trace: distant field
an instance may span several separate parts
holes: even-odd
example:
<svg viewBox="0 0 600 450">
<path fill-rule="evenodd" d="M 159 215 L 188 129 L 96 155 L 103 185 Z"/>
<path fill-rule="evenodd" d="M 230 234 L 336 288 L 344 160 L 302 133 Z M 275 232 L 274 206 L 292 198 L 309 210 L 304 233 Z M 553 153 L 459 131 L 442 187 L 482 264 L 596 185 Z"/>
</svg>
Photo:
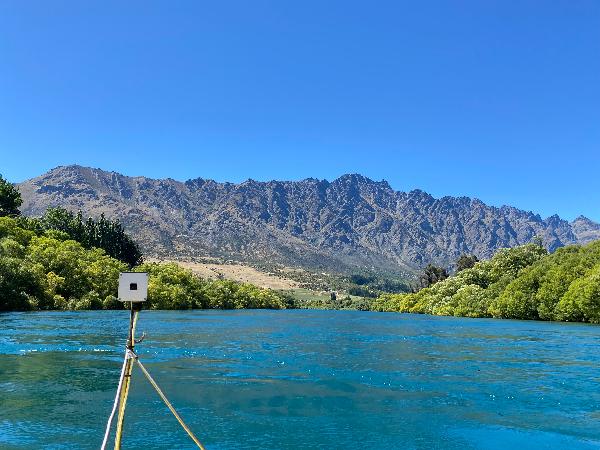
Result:
<svg viewBox="0 0 600 450">
<path fill-rule="evenodd" d="M 324 302 L 330 299 L 330 292 L 317 292 L 302 288 L 290 290 L 287 292 L 292 295 L 298 299 L 309 302 L 312 301 L 320 301 Z"/>
<path fill-rule="evenodd" d="M 180 265 L 191 270 L 196 274 L 204 278 L 223 278 L 241 282 L 247 282 L 264 288 L 268 288 L 276 290 L 294 290 L 300 288 L 297 282 L 270 273 L 262 272 L 252 267 L 239 264 L 198 263 L 194 262 L 173 260 L 162 260 L 162 262 L 175 262 Z"/>
</svg>

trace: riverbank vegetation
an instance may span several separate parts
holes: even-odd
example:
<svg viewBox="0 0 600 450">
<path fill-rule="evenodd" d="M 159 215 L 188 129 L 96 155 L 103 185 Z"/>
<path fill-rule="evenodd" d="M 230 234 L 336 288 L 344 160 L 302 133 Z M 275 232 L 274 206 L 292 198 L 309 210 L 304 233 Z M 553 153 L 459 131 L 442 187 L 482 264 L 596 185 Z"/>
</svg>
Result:
<svg viewBox="0 0 600 450">
<path fill-rule="evenodd" d="M 176 264 L 142 263 L 142 255 L 136 243 L 127 235 L 119 222 L 109 220 L 102 216 L 97 220 L 59 208 L 51 208 L 40 218 L 30 219 L 20 215 L 21 198 L 17 190 L 0 176 L 0 311 L 15 310 L 94 309 L 121 309 L 124 305 L 116 299 L 119 273 L 128 270 L 149 272 L 149 291 L 146 306 L 153 309 L 229 308 L 283 308 L 291 306 L 284 296 L 270 290 L 228 280 L 204 280 Z"/>
<path fill-rule="evenodd" d="M 446 269 L 428 265 L 417 282 L 418 292 L 400 293 L 409 287 L 401 281 L 367 273 L 353 275 L 344 280 L 346 292 L 302 296 L 260 288 L 251 284 L 222 279 L 210 280 L 201 278 L 174 263 L 143 263 L 142 255 L 136 243 L 127 235 L 119 222 L 109 220 L 102 216 L 96 220 L 58 208 L 48 210 L 41 218 L 31 219 L 20 216 L 21 199 L 17 190 L 0 176 L 0 310 L 105 309 L 119 309 L 124 307 L 116 298 L 119 272 L 130 270 L 145 271 L 150 274 L 147 307 L 154 309 L 218 308 L 223 309 L 256 308 L 307 308 L 350 309 L 478 317 L 591 322 L 600 324 L 600 241 L 583 246 L 575 245 L 561 248 L 550 254 L 537 242 L 514 248 L 500 250 L 488 261 L 479 261 L 473 255 L 465 255 L 457 261 L 455 274 L 450 276 Z"/>
<path fill-rule="evenodd" d="M 575 321 L 600 323 L 600 240 L 585 246 L 575 245 L 561 248 L 550 254 L 540 245 L 534 243 L 510 249 L 499 250 L 490 260 L 477 262 L 470 268 L 464 269 L 453 276 L 414 293 L 397 295 L 382 295 L 372 305 L 372 310 L 419 313 L 473 317 L 487 317 L 542 320 Z"/>
<path fill-rule="evenodd" d="M 104 309 L 119 309 L 124 306 L 116 299 L 119 273 L 130 269 L 129 265 L 110 256 L 101 248 L 86 248 L 83 244 L 72 239 L 66 232 L 52 229 L 39 230 L 36 223 L 24 218 L 0 217 L 0 310 Z M 137 266 L 132 270 L 150 272 L 147 307 L 155 309 L 229 308 L 286 308 L 285 299 L 273 291 L 264 289 L 248 284 L 224 280 L 207 280 L 194 276 L 192 272 L 174 264 L 147 263 Z"/>
<path fill-rule="evenodd" d="M 85 219 L 81 211 L 77 214 L 62 208 L 48 208 L 44 215 L 38 219 L 29 219 L 30 226 L 35 227 L 38 232 L 42 232 L 50 230 L 56 230 L 66 233 L 69 238 L 78 242 L 87 249 L 100 248 L 104 250 L 107 255 L 125 263 L 131 268 L 143 262 L 142 253 L 137 244 L 126 232 L 118 220 L 109 220 L 103 214 L 96 220 L 90 217 Z"/>
</svg>

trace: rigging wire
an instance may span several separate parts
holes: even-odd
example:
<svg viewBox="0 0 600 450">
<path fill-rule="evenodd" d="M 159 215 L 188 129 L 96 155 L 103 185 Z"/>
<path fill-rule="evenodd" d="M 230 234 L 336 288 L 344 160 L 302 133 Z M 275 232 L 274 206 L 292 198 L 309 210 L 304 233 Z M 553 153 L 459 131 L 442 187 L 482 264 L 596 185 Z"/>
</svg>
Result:
<svg viewBox="0 0 600 450">
<path fill-rule="evenodd" d="M 105 450 L 107 444 L 110 431 L 113 419 L 117 409 L 119 403 L 119 399 L 126 368 L 127 362 L 130 357 L 128 350 L 125 354 L 125 356 L 120 376 L 117 390 L 112 410 L 108 420 L 101 448 L 101 450 Z"/>
<path fill-rule="evenodd" d="M 194 442 L 201 450 L 205 450 L 205 448 L 179 415 L 165 395 L 143 365 L 139 360 L 136 355 L 134 358 L 143 373 L 166 405 L 178 421 L 183 428 Z"/>
</svg>

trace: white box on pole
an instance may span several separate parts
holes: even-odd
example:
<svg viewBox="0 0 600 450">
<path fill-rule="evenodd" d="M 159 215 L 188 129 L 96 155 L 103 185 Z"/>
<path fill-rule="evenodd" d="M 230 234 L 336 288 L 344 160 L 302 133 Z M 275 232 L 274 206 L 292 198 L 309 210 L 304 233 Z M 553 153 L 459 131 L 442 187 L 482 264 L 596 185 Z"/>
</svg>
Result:
<svg viewBox="0 0 600 450">
<path fill-rule="evenodd" d="M 119 274 L 118 299 L 119 301 L 128 302 L 143 302 L 147 300 L 148 284 L 148 273 L 136 272 L 125 272 Z"/>
</svg>

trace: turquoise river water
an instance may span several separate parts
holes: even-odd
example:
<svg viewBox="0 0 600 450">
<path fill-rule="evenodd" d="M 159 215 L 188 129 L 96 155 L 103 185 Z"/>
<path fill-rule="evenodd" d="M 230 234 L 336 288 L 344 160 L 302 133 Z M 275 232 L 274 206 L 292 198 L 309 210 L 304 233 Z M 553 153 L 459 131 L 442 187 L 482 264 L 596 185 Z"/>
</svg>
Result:
<svg viewBox="0 0 600 450">
<path fill-rule="evenodd" d="M 286 311 L 142 311 L 137 329 L 149 335 L 138 347 L 139 357 L 207 449 L 528 449 L 600 449 L 600 326 L 500 320 L 450 318 L 386 313 L 290 310 Z M 99 449 L 116 388 L 128 320 L 127 311 L 0 313 L 0 449 Z M 122 448 L 180 449 L 195 448 L 138 369 L 134 367 Z"/>
</svg>

